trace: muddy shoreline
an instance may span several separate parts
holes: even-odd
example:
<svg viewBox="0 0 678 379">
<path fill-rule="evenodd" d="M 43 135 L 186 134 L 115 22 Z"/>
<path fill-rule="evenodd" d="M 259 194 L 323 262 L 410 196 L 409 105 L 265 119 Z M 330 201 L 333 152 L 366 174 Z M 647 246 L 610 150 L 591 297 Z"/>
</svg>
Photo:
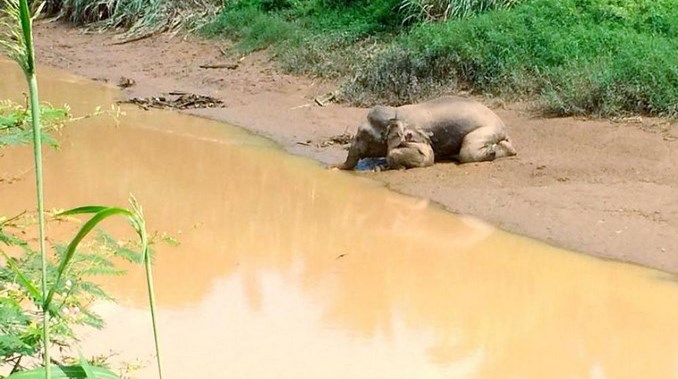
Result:
<svg viewBox="0 0 678 379">
<path fill-rule="evenodd" d="M 503 118 L 519 152 L 519 156 L 488 163 L 457 165 L 449 162 L 425 169 L 355 174 L 379 180 L 393 190 L 432 200 L 453 212 L 476 216 L 508 231 L 529 236 L 562 247 L 601 257 L 631 262 L 672 272 L 678 272 L 678 163 L 678 125 L 651 119 L 635 119 L 619 122 L 567 118 L 549 119 L 535 117 L 519 105 L 485 102 Z M 189 113 L 238 125 L 275 141 L 291 153 L 312 158 L 326 164 L 343 161 L 346 153 L 340 145 L 320 146 L 327 138 L 347 132 L 353 133 L 367 110 L 334 104 L 319 107 L 312 99 L 335 89 L 333 83 L 281 74 L 264 52 L 245 56 L 236 69 L 199 67 L 231 62 L 221 52 L 228 44 L 190 36 L 186 38 L 161 36 L 123 45 L 111 45 L 111 35 L 87 35 L 66 25 L 38 23 L 36 30 L 37 58 L 41 64 L 62 69 L 113 86 L 123 77 L 132 78 L 136 84 L 122 91 L 123 97 L 153 96 L 174 91 L 183 91 L 212 96 L 225 102 L 224 108 L 194 110 Z"/>
</svg>

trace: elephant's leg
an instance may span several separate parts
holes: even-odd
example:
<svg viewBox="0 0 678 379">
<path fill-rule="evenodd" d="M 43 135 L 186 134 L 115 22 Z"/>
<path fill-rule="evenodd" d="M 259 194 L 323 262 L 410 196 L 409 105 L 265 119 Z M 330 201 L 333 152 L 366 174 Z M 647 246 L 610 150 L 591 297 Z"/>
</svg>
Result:
<svg viewBox="0 0 678 379">
<path fill-rule="evenodd" d="M 433 151 L 430 145 L 422 143 L 407 143 L 405 146 L 396 148 L 389 151 L 387 155 L 387 161 L 390 169 L 404 169 L 420 167 L 427 167 L 433 165 L 434 161 L 434 156 Z"/>
<path fill-rule="evenodd" d="M 407 169 L 413 158 L 416 158 L 418 151 L 412 148 L 406 148 L 396 148 L 389 151 L 387 155 L 387 162 L 390 169 L 398 170 L 403 169 Z"/>
<path fill-rule="evenodd" d="M 516 150 L 512 145 L 509 139 L 507 138 L 497 143 L 496 149 L 496 154 L 495 158 L 497 158 L 513 156 L 517 155 L 517 151 Z"/>
<path fill-rule="evenodd" d="M 515 150 L 508 141 L 505 133 L 499 132 L 492 128 L 482 127 L 469 133 L 465 136 L 460 150 L 459 157 L 460 163 L 490 161 L 502 156 L 508 156 L 511 152 L 515 153 Z M 501 146 L 498 145 L 502 142 L 507 142 Z"/>
<path fill-rule="evenodd" d="M 375 145 L 384 145 L 384 151 L 385 149 L 385 143 L 378 144 L 379 142 L 370 130 L 368 125 L 363 125 L 358 128 L 349 148 L 347 157 L 344 163 L 335 167 L 345 170 L 351 170 L 355 168 L 361 159 L 369 156 L 371 152 L 371 148 L 373 149 Z M 385 150 L 384 152 L 383 157 L 385 154 Z"/>
<path fill-rule="evenodd" d="M 344 170 L 352 170 L 358 163 L 361 158 L 361 150 L 359 145 L 353 142 L 349 148 L 348 155 L 344 163 L 337 166 L 337 168 Z"/>
</svg>

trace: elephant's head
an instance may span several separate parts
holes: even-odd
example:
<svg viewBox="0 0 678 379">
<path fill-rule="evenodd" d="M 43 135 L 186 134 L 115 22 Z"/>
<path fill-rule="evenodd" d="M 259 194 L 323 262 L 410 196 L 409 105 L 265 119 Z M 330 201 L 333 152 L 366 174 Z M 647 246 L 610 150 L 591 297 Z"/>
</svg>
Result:
<svg viewBox="0 0 678 379">
<path fill-rule="evenodd" d="M 379 105 L 372 108 L 369 112 L 367 116 L 368 121 L 372 127 L 376 130 L 380 130 L 385 131 L 388 126 L 390 120 L 397 118 L 397 113 L 396 108 L 388 106 Z"/>
</svg>

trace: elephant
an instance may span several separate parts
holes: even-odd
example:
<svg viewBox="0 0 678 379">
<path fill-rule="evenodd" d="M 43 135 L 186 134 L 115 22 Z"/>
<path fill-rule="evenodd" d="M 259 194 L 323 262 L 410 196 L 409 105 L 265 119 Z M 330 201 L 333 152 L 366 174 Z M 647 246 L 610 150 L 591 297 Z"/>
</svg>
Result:
<svg viewBox="0 0 678 379">
<path fill-rule="evenodd" d="M 397 119 L 391 119 L 387 129 L 387 153 L 386 157 L 389 168 L 394 169 L 406 169 L 420 167 L 427 167 L 434 164 L 434 152 L 427 137 L 421 131 L 406 128 L 403 122 Z"/>
<path fill-rule="evenodd" d="M 377 105 L 368 112 L 367 121 L 359 127 L 351 143 L 345 162 L 336 167 L 347 170 L 354 169 L 360 159 L 385 157 L 388 153 L 388 128 L 394 119 L 403 123 L 404 128 L 415 131 L 426 137 L 433 152 L 435 161 L 450 160 L 456 159 L 460 163 L 488 161 L 503 157 L 513 156 L 517 153 L 510 140 L 503 122 L 495 113 L 484 105 L 471 99 L 454 96 L 443 96 L 425 102 L 394 107 Z"/>
</svg>

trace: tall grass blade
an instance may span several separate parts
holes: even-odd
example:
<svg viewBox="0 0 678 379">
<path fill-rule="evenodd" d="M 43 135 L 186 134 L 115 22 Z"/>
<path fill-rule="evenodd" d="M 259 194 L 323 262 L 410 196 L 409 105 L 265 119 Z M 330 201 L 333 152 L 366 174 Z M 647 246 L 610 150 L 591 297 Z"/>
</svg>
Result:
<svg viewBox="0 0 678 379">
<path fill-rule="evenodd" d="M 43 306 L 48 308 L 53 298 L 55 290 L 59 287 L 63 275 L 74 255 L 77 248 L 80 243 L 98 224 L 107 218 L 116 215 L 123 215 L 129 217 L 133 217 L 132 213 L 125 209 L 119 208 L 98 207 L 101 208 L 93 217 L 84 224 L 74 238 L 69 244 L 65 255 L 61 261 L 57 271 L 57 277 L 55 282 L 49 291 L 44 303 Z M 69 215 L 86 212 L 75 212 L 77 209 L 72 210 L 61 213 L 58 215 Z M 78 209 L 86 209 L 88 212 L 97 207 L 82 207 Z"/>
<path fill-rule="evenodd" d="M 97 213 L 109 207 L 101 206 L 82 206 L 84 207 L 80 207 L 61 212 L 56 216 L 64 216 L 80 214 L 84 214 Z"/>
<path fill-rule="evenodd" d="M 35 76 L 36 72 L 34 54 L 34 48 L 32 38 L 32 20 L 28 3 L 28 0 L 19 0 L 19 13 L 25 51 L 26 63 L 26 67 L 25 72 L 26 76 Z"/>
<path fill-rule="evenodd" d="M 17 0 L 12 0 L 5 3 L 10 15 L 19 18 L 15 20 L 21 27 L 21 35 L 13 28 L 12 34 L 16 39 L 14 48 L 9 50 L 14 53 L 13 58 L 17 61 L 23 70 L 29 87 L 30 106 L 33 135 L 33 141 L 36 185 L 38 212 L 39 236 L 39 249 L 41 256 L 42 301 L 44 306 L 46 301 L 47 289 L 47 260 L 45 248 L 44 192 L 43 187 L 42 158 L 42 147 L 40 123 L 40 109 L 32 33 L 32 20 L 28 0 Z M 43 317 L 42 334 L 44 348 L 43 355 L 46 379 L 51 379 L 50 360 L 49 307 L 43 306 L 42 313 Z M 6 47 L 12 42 L 6 42 L 2 45 Z"/>
<path fill-rule="evenodd" d="M 157 325 L 156 314 L 156 306 L 154 293 L 152 269 L 151 266 L 149 250 L 147 247 L 144 252 L 144 264 L 146 272 L 147 286 L 149 299 L 149 303 L 151 312 L 152 324 L 154 336 L 154 341 L 156 352 L 156 357 L 158 369 L 159 378 L 162 379 L 162 369 L 160 352 L 159 345 Z"/>
<path fill-rule="evenodd" d="M 147 283 L 147 288 L 149 299 L 154 337 L 154 341 L 156 352 L 156 356 L 159 378 L 162 379 L 162 369 L 157 326 L 156 310 L 155 293 L 153 283 L 153 277 L 150 253 L 150 249 L 148 247 L 148 237 L 146 233 L 145 223 L 143 215 L 143 210 L 134 197 L 132 196 L 130 200 L 135 218 L 136 224 L 135 226 L 142 242 Z"/>
<path fill-rule="evenodd" d="M 69 245 L 66 253 L 57 272 L 57 280 L 54 286 L 50 292 L 46 304 L 50 304 L 54 294 L 54 289 L 58 286 L 61 276 L 66 269 L 74 254 L 78 245 L 100 222 L 109 217 L 115 215 L 121 215 L 126 217 L 134 228 L 140 240 L 143 253 L 143 259 L 146 273 L 147 285 L 151 315 L 159 378 L 162 378 L 162 370 L 157 323 L 155 294 L 153 283 L 153 277 L 150 252 L 143 213 L 141 208 L 134 197 L 131 197 L 132 211 L 126 209 L 100 206 L 85 206 L 76 208 L 59 213 L 57 216 L 67 216 L 81 214 L 94 214 L 91 219 L 84 224 L 76 236 Z"/>
</svg>

